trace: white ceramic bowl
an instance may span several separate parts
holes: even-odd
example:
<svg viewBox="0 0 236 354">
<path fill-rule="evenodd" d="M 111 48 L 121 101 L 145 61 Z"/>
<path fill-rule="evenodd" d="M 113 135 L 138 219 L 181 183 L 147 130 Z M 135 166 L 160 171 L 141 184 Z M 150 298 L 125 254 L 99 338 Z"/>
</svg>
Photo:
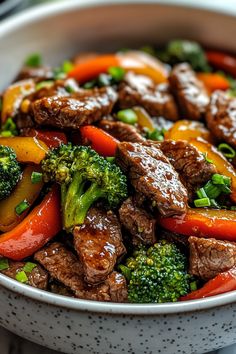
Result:
<svg viewBox="0 0 236 354">
<path fill-rule="evenodd" d="M 21 336 L 45 346 L 68 353 L 107 353 L 111 354 L 122 353 L 160 353 L 164 354 L 193 353 L 201 353 L 236 343 L 236 292 L 197 301 L 155 305 L 118 304 L 95 302 L 68 298 L 41 291 L 18 283 L 0 274 L 0 325 Z M 236 24 L 236 18 L 228 14 L 212 12 L 198 8 L 172 5 L 170 1 L 120 1 L 111 5 L 104 1 L 78 0 L 39 7 L 8 20 L 0 26 L 0 89 L 7 85 L 17 72 L 26 56 L 32 52 L 41 52 L 47 63 L 55 64 L 82 50 L 110 50 L 125 47 L 164 42 L 173 37 L 182 37 L 196 39 L 207 45 L 236 51 L 236 44 L 234 36 Z"/>
</svg>

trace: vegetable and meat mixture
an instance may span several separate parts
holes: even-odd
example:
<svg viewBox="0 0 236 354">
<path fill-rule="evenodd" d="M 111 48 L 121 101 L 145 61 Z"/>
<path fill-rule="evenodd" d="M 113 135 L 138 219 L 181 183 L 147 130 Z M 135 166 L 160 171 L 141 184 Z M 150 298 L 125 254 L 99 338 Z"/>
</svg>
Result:
<svg viewBox="0 0 236 354">
<path fill-rule="evenodd" d="M 236 290 L 236 56 L 218 51 L 204 49 L 196 42 L 178 39 L 171 41 L 161 48 L 145 47 L 138 50 L 122 50 L 116 53 L 82 53 L 54 68 L 44 66 L 40 55 L 36 53 L 28 57 L 14 82 L 7 87 L 1 96 L 0 165 L 0 272 L 22 283 L 58 294 L 88 300 L 140 303 L 159 303 L 199 299 Z"/>
</svg>

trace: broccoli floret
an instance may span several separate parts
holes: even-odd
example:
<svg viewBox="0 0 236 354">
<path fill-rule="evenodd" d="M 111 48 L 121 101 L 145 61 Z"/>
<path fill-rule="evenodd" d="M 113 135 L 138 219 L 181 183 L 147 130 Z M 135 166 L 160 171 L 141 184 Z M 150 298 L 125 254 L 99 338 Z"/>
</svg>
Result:
<svg viewBox="0 0 236 354">
<path fill-rule="evenodd" d="M 104 158 L 100 156 L 93 150 L 89 147 L 83 146 L 74 146 L 71 144 L 63 145 L 49 151 L 46 157 L 42 162 L 42 168 L 45 182 L 53 181 L 61 184 L 61 194 L 63 217 L 64 228 L 69 231 L 75 226 L 83 223 L 87 213 L 92 204 L 99 199 L 104 199 L 110 208 L 116 208 L 127 196 L 127 182 L 126 177 L 121 171 L 119 167 L 109 162 Z"/>
<path fill-rule="evenodd" d="M 205 71 L 209 71 L 209 66 L 203 49 L 197 42 L 185 40 L 177 39 L 169 42 L 166 47 L 163 51 L 159 52 L 158 57 L 162 60 L 172 65 L 182 62 L 189 62 L 194 70 Z"/>
<path fill-rule="evenodd" d="M 19 163 L 17 162 L 16 155 L 13 149 L 9 147 L 0 145 L 0 200 L 6 198 L 11 193 L 13 189 L 16 185 L 20 177 L 21 173 L 21 171 Z"/>
<path fill-rule="evenodd" d="M 125 265 L 118 266 L 119 268 L 126 278 L 128 282 L 128 298 L 130 302 L 137 303 L 154 303 L 173 302 L 178 300 L 180 296 L 186 295 L 190 289 L 190 277 L 187 273 L 187 259 L 179 250 L 176 245 L 165 240 L 161 240 L 153 246 L 148 248 L 143 247 L 136 249 L 131 257 L 127 259 Z"/>
</svg>

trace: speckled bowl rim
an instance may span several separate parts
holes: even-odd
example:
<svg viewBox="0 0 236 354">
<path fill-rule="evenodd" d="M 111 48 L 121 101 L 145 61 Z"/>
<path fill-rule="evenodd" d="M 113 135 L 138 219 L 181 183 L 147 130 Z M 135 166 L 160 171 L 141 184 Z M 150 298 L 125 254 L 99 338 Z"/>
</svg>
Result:
<svg viewBox="0 0 236 354">
<path fill-rule="evenodd" d="M 156 304 L 125 304 L 91 301 L 71 298 L 64 296 L 58 295 L 22 284 L 0 273 L 0 285 L 14 293 L 48 304 L 78 311 L 95 312 L 111 314 L 134 315 L 161 315 L 204 310 L 230 304 L 236 302 L 236 291 L 204 299 L 174 303 Z M 183 0 L 179 0 L 178 4 L 173 0 L 117 0 L 111 3 L 104 0 L 74 0 L 72 1 L 66 0 L 61 2 L 46 4 L 41 5 L 14 16 L 1 22 L 0 27 L 0 40 L 8 33 L 14 32 L 23 25 L 29 24 L 37 20 L 38 21 L 56 14 L 61 14 L 66 11 L 77 10 L 80 8 L 108 5 L 110 6 L 115 5 L 146 4 L 159 4 L 169 6 L 188 8 L 194 8 L 212 13 L 221 13 L 230 17 L 235 17 L 229 9 L 221 10 L 210 10 L 204 3 L 198 4 L 190 4 Z"/>
</svg>

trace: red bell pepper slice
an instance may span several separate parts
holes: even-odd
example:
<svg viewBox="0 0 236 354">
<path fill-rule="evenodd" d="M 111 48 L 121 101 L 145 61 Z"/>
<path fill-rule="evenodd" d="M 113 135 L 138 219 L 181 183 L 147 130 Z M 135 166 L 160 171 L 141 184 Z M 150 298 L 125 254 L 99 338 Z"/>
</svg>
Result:
<svg viewBox="0 0 236 354">
<path fill-rule="evenodd" d="M 61 223 L 60 204 L 60 197 L 58 189 L 55 186 L 45 197 L 41 203 L 33 209 L 29 215 L 18 225 L 12 230 L 1 235 L 0 238 L 0 255 L 14 260 L 21 260 L 34 254 L 39 249 L 42 247 L 62 229 Z"/>
<path fill-rule="evenodd" d="M 236 266 L 228 271 L 220 273 L 214 278 L 210 280 L 201 288 L 192 292 L 187 295 L 180 298 L 181 301 L 185 301 L 204 298 L 221 294 L 231 291 L 236 290 Z"/>
<path fill-rule="evenodd" d="M 236 57 L 225 53 L 224 52 L 214 51 L 206 51 L 206 54 L 208 62 L 217 69 L 225 71 L 230 74 L 234 76 L 236 76 Z"/>
<path fill-rule="evenodd" d="M 104 55 L 100 55 L 82 62 L 78 64 L 68 73 L 68 77 L 74 78 L 79 81 L 80 84 L 93 79 L 102 73 L 106 73 L 109 67 L 115 66 L 119 66 L 119 60 L 117 56 L 113 54 L 108 54 Z"/>
<path fill-rule="evenodd" d="M 67 138 L 65 134 L 66 133 L 55 131 L 46 131 L 35 129 L 31 128 L 33 129 L 28 129 L 26 133 L 26 136 L 33 137 L 37 138 L 38 140 L 43 141 L 51 150 L 51 148 L 55 148 L 61 145 L 62 143 L 67 144 Z"/>
<path fill-rule="evenodd" d="M 216 90 L 226 90 L 230 88 L 230 84 L 228 80 L 224 76 L 217 73 L 198 73 L 197 76 L 204 84 L 206 88 L 209 92 L 210 93 Z"/>
<path fill-rule="evenodd" d="M 81 135 L 84 140 L 88 140 L 92 148 L 93 149 L 99 154 L 106 157 L 110 157 L 115 156 L 115 152 L 117 147 L 118 142 L 119 141 L 101 129 L 94 126 L 88 125 L 89 126 L 84 126 L 80 128 Z"/>
<path fill-rule="evenodd" d="M 222 209 L 223 210 L 207 209 L 201 208 L 193 209 L 189 208 L 186 213 L 186 214 L 180 217 L 165 217 L 159 216 L 158 221 L 161 226 L 169 231 L 189 236 L 206 237 L 206 238 L 211 237 L 223 240 L 236 241 L 236 212 L 234 211 Z"/>
</svg>

